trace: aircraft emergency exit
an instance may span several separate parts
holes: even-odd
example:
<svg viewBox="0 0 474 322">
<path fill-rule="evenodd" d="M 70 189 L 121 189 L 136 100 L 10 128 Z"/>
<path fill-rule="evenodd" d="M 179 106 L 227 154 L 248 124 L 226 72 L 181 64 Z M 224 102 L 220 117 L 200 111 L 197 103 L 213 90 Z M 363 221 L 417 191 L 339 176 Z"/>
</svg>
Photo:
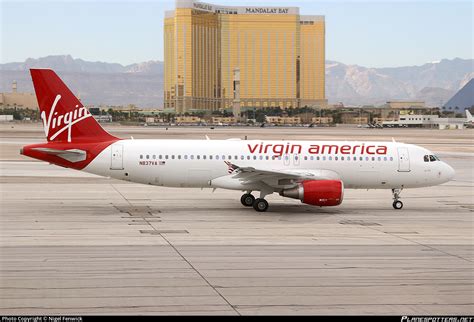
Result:
<svg viewBox="0 0 474 322">
<path fill-rule="evenodd" d="M 342 203 L 345 189 L 390 189 L 393 196 L 393 208 L 401 209 L 400 193 L 402 189 L 432 186 L 444 183 L 454 178 L 454 170 L 427 149 L 415 145 L 392 142 L 310 141 L 218 140 L 148 140 L 120 139 L 106 132 L 53 71 L 48 69 L 30 69 L 47 142 L 24 146 L 21 151 L 23 155 L 61 166 L 117 179 L 158 186 L 175 187 L 217 188 L 243 191 L 241 203 L 260 212 L 266 211 L 269 207 L 265 197 L 275 192 L 284 197 L 299 199 L 303 203 L 316 206 L 336 206 Z M 258 199 L 251 193 L 258 192 Z"/>
</svg>

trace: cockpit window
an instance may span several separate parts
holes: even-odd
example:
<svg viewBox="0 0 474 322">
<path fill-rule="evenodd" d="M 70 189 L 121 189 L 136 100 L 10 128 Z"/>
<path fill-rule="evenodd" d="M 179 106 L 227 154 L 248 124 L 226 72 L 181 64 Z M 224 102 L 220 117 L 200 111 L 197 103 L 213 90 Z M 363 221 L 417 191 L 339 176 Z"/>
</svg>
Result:
<svg viewBox="0 0 474 322">
<path fill-rule="evenodd" d="M 437 156 L 433 155 L 424 155 L 423 160 L 424 158 L 424 162 L 431 162 L 440 161 L 440 160 Z"/>
</svg>

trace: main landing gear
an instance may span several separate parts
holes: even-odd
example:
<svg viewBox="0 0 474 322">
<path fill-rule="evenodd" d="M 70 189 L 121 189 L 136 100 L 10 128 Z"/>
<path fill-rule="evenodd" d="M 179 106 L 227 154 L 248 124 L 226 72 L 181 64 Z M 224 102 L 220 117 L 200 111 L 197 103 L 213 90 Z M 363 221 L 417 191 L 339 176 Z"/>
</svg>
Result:
<svg viewBox="0 0 474 322">
<path fill-rule="evenodd" d="M 394 209 L 396 209 L 398 210 L 403 208 L 403 203 L 399 200 L 402 189 L 392 189 L 393 200 L 394 200 L 392 205 Z"/>
<path fill-rule="evenodd" d="M 241 197 L 241 204 L 247 207 L 253 207 L 256 211 L 261 212 L 265 212 L 268 208 L 269 206 L 267 201 L 263 198 L 257 198 L 257 199 L 249 192 L 250 193 L 243 194 Z"/>
<path fill-rule="evenodd" d="M 241 196 L 241 201 L 242 205 L 246 206 L 247 207 L 251 207 L 253 204 L 255 200 L 255 197 L 250 193 L 246 193 Z"/>
</svg>

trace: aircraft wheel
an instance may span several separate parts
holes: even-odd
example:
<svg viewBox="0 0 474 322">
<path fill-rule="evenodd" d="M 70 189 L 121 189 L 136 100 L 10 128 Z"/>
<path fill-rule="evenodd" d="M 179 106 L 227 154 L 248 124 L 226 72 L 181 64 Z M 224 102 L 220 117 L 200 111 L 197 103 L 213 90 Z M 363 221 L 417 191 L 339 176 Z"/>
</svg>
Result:
<svg viewBox="0 0 474 322">
<path fill-rule="evenodd" d="M 268 208 L 268 203 L 265 199 L 259 198 L 257 200 L 256 198 L 253 204 L 253 207 L 256 211 L 261 212 L 265 212 Z"/>
<path fill-rule="evenodd" d="M 249 207 L 253 206 L 254 200 L 255 202 L 255 198 L 252 194 L 246 193 L 248 194 L 243 194 L 241 197 L 241 202 L 243 206 Z"/>
<path fill-rule="evenodd" d="M 393 208 L 398 210 L 401 209 L 402 209 L 403 205 L 403 203 L 399 200 L 395 200 L 397 201 L 394 201 L 392 205 L 393 205 Z"/>
</svg>

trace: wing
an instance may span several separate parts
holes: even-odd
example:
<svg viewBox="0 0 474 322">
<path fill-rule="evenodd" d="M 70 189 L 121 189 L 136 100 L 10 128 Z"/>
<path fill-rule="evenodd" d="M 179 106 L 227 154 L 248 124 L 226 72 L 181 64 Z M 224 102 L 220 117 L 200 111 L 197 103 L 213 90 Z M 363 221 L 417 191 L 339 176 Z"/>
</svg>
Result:
<svg viewBox="0 0 474 322">
<path fill-rule="evenodd" d="M 238 181 L 238 185 L 246 187 L 265 185 L 277 190 L 280 189 L 292 187 L 305 180 L 329 180 L 340 179 L 339 175 L 335 172 L 330 170 L 322 169 L 262 169 L 251 167 L 241 167 L 226 161 L 230 175 L 211 180 L 214 183 L 227 183 L 231 186 L 235 186 Z"/>
</svg>

